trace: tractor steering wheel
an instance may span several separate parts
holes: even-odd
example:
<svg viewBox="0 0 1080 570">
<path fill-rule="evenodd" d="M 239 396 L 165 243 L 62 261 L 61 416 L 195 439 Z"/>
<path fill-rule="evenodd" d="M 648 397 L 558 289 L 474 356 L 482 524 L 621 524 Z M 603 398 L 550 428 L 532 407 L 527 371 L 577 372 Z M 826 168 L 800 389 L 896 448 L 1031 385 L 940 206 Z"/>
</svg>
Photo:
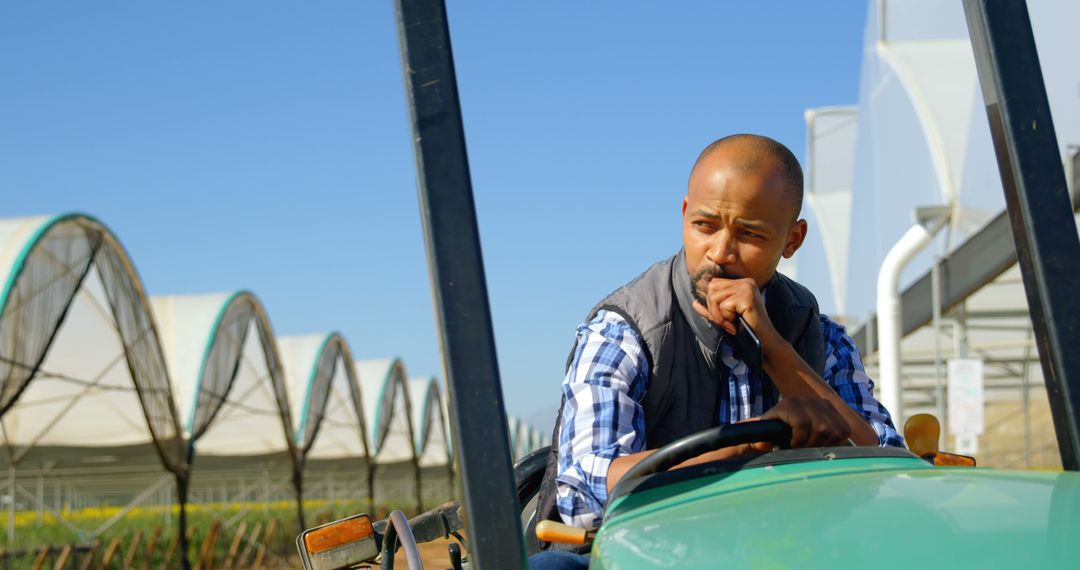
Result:
<svg viewBox="0 0 1080 570">
<path fill-rule="evenodd" d="M 622 495 L 634 481 L 643 477 L 667 470 L 674 466 L 707 452 L 736 445 L 761 442 L 768 442 L 778 446 L 786 446 L 791 442 L 792 428 L 780 420 L 772 419 L 731 424 L 714 427 L 680 439 L 665 445 L 632 467 L 622 476 L 609 498 Z"/>
</svg>

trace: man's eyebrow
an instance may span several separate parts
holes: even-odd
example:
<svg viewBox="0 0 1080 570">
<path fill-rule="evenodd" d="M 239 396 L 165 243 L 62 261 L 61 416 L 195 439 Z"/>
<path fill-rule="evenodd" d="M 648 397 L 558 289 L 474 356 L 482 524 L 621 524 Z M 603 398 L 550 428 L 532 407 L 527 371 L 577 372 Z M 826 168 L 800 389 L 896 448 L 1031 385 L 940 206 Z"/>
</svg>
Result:
<svg viewBox="0 0 1080 570">
<path fill-rule="evenodd" d="M 698 209 L 697 211 L 693 212 L 692 216 L 699 216 L 708 218 L 713 219 L 717 219 L 721 217 L 718 213 L 703 209 Z"/>
<path fill-rule="evenodd" d="M 737 224 L 747 228 L 753 230 L 761 232 L 767 232 L 769 231 L 768 227 L 764 224 L 760 222 L 746 219 L 742 218 L 737 218 L 735 221 Z"/>
</svg>

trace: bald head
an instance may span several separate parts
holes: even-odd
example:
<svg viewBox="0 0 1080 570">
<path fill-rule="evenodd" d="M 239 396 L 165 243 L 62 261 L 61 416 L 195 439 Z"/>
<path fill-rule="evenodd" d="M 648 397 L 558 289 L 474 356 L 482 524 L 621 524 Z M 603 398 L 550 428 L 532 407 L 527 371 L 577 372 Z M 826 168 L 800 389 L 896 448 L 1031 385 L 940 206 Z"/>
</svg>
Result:
<svg viewBox="0 0 1080 570">
<path fill-rule="evenodd" d="M 792 152 L 784 145 L 768 137 L 751 134 L 735 134 L 720 139 L 707 146 L 700 154 L 691 172 L 690 179 L 692 188 L 695 176 L 730 169 L 740 174 L 749 175 L 771 175 L 779 177 L 794 213 L 793 219 L 797 217 L 802 208 L 803 194 L 803 173 L 798 161 Z"/>
</svg>

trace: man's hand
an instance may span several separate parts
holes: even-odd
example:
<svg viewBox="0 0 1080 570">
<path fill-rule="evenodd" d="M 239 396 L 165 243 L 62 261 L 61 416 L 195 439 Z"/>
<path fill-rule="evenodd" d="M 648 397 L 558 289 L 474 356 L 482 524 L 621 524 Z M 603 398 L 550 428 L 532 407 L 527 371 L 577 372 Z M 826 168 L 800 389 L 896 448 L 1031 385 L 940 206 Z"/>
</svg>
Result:
<svg viewBox="0 0 1080 570">
<path fill-rule="evenodd" d="M 778 404 L 767 411 L 760 419 L 780 419 L 792 428 L 791 448 L 834 446 L 846 444 L 852 432 L 849 422 L 845 420 L 831 403 L 819 397 L 807 396 L 805 397 L 784 397 Z"/>
<path fill-rule="evenodd" d="M 791 448 L 836 446 L 847 444 L 852 431 L 850 425 L 829 401 L 815 396 L 794 396 L 786 397 L 760 417 L 743 421 L 755 421 L 759 419 L 780 419 L 792 428 Z M 742 455 L 769 452 L 774 446 L 764 441 L 727 447 L 707 452 L 677 465 L 671 469 L 676 469 L 709 462 L 731 459 Z M 610 493 L 616 484 L 628 470 L 656 450 L 654 449 L 616 458 L 609 465 L 606 484 Z"/>
<path fill-rule="evenodd" d="M 792 346 L 779 335 L 768 316 L 757 284 L 750 278 L 738 279 L 714 278 L 709 281 L 706 297 L 707 305 L 703 306 L 695 300 L 693 307 L 702 316 L 733 335 L 738 333 L 737 319 L 740 314 L 757 335 L 761 342 L 764 372 L 773 380 L 784 399 L 762 417 L 784 419 L 793 429 L 792 447 L 822 446 L 846 443 L 849 437 L 858 445 L 878 445 L 878 436 L 863 417 L 849 407 L 815 370 L 805 363 Z"/>
<path fill-rule="evenodd" d="M 699 464 L 732 459 L 741 455 L 765 453 L 772 450 L 773 445 L 769 443 L 750 443 L 727 447 L 707 452 L 676 465 L 670 469 L 679 469 Z M 606 476 L 606 485 L 609 493 L 613 490 L 618 482 L 628 470 L 657 450 L 653 449 L 615 458 L 610 464 Z"/>
<path fill-rule="evenodd" d="M 732 335 L 738 334 L 737 318 L 740 314 L 761 340 L 763 353 L 782 341 L 767 314 L 760 291 L 755 281 L 749 278 L 738 279 L 715 278 L 710 280 L 706 294 L 707 302 L 706 306 L 695 300 L 693 307 L 700 315 Z"/>
</svg>

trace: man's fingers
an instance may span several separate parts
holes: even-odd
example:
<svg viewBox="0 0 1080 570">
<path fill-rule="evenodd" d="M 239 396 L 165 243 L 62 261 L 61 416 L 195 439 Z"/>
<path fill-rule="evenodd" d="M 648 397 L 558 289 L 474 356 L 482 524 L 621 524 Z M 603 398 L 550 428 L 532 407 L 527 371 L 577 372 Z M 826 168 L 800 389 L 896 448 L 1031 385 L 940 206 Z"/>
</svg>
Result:
<svg viewBox="0 0 1080 570">
<path fill-rule="evenodd" d="M 794 409 L 788 414 L 796 418 L 790 425 L 792 426 L 792 434 L 791 447 L 796 448 L 805 447 L 809 442 L 811 435 L 811 423 L 809 417 L 801 410 Z"/>
<path fill-rule="evenodd" d="M 693 309 L 700 315 L 704 318 L 712 322 L 716 320 L 707 307 L 704 306 L 699 302 L 695 300 L 692 305 Z"/>
<path fill-rule="evenodd" d="M 809 420 L 804 411 L 800 409 L 797 405 L 793 405 L 792 400 L 782 400 L 780 403 L 769 410 L 761 417 L 764 419 L 779 419 L 785 422 L 792 430 L 792 437 L 790 443 L 790 448 L 796 448 L 804 446 L 809 436 Z"/>
<path fill-rule="evenodd" d="M 811 435 L 807 444 L 808 447 L 818 447 L 830 445 L 836 436 L 836 432 L 831 424 L 827 421 L 819 421 L 815 422 L 811 429 Z"/>
<path fill-rule="evenodd" d="M 737 334 L 738 331 L 735 325 L 735 318 L 726 319 L 718 310 L 714 312 L 705 307 L 695 300 L 692 305 L 693 309 L 704 318 L 720 327 L 730 334 Z"/>
<path fill-rule="evenodd" d="M 719 303 L 728 302 L 732 304 L 732 309 L 740 314 L 753 309 L 757 295 L 758 290 L 756 285 L 752 279 L 741 279 L 737 280 L 727 279 L 712 279 L 709 284 L 707 295 L 711 302 Z"/>
<path fill-rule="evenodd" d="M 832 419 L 833 433 L 828 445 L 840 445 L 846 442 L 850 435 L 850 427 L 836 408 L 829 401 L 821 401 L 828 410 Z"/>
<path fill-rule="evenodd" d="M 823 409 L 819 402 L 811 399 L 806 399 L 802 402 L 802 406 L 806 411 L 809 417 L 808 436 L 805 445 L 808 447 L 814 447 L 823 445 L 829 440 L 831 428 L 828 419 L 827 410 Z"/>
<path fill-rule="evenodd" d="M 847 443 L 851 435 L 851 426 L 844 420 L 839 411 L 830 404 L 829 405 L 836 421 L 837 431 L 831 445 L 843 445 Z"/>
<path fill-rule="evenodd" d="M 737 303 L 730 298 L 719 304 L 719 312 L 723 319 L 730 322 L 736 321 L 739 314 Z"/>
<path fill-rule="evenodd" d="M 791 447 L 815 447 L 839 445 L 845 442 L 850 435 L 850 428 L 837 411 L 829 402 L 816 398 L 785 398 L 764 414 L 763 419 L 777 418 L 791 426 L 792 432 Z"/>
<path fill-rule="evenodd" d="M 698 311 L 701 315 L 722 328 L 730 334 L 738 334 L 737 320 L 740 315 L 758 332 L 767 331 L 772 326 L 769 322 L 757 284 L 751 278 L 737 279 L 715 278 L 709 281 L 705 292 L 706 300 L 704 312 Z"/>
<path fill-rule="evenodd" d="M 805 402 L 812 419 L 811 436 L 807 446 L 826 446 L 837 445 L 847 438 L 850 430 L 847 425 L 832 404 L 824 400 L 810 399 Z"/>
</svg>

